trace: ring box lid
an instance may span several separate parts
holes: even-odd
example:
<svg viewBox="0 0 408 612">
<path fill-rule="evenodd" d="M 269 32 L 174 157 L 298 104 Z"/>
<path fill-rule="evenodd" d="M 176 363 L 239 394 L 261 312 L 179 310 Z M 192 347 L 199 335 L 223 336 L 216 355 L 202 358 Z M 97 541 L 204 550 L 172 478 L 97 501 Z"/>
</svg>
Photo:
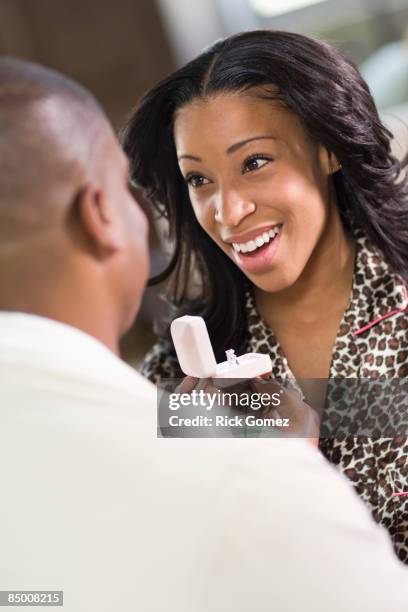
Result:
<svg viewBox="0 0 408 612">
<path fill-rule="evenodd" d="M 204 319 L 202 317 L 186 315 L 173 320 L 170 329 L 178 360 L 182 371 L 187 375 L 199 378 L 209 378 L 215 376 L 217 369 L 217 364 Z"/>
</svg>

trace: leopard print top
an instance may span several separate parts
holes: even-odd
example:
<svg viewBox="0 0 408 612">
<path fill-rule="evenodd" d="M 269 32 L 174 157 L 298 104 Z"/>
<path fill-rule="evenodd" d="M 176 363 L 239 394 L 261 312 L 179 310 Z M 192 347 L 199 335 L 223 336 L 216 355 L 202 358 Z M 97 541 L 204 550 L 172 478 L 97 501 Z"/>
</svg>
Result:
<svg viewBox="0 0 408 612">
<path fill-rule="evenodd" d="M 393 378 L 408 379 L 408 345 L 407 290 L 404 283 L 390 268 L 379 251 L 361 233 L 356 235 L 357 248 L 351 296 L 340 325 L 334 345 L 329 378 L 373 378 L 381 381 Z M 321 439 L 319 447 L 324 456 L 335 465 L 350 479 L 361 498 L 368 504 L 375 520 L 387 528 L 393 541 L 398 557 L 408 565 L 408 495 L 395 495 L 395 487 L 400 491 L 408 491 L 408 442 L 405 437 L 381 438 L 360 438 L 349 436 L 342 439 Z M 280 381 L 295 380 L 283 351 L 272 331 L 258 313 L 252 294 L 248 293 L 246 297 L 247 318 L 248 322 L 247 351 L 270 353 L 273 365 L 273 376 Z M 141 369 L 142 373 L 157 385 L 166 378 L 174 378 L 182 376 L 176 359 L 163 339 L 157 343 L 147 355 Z"/>
</svg>

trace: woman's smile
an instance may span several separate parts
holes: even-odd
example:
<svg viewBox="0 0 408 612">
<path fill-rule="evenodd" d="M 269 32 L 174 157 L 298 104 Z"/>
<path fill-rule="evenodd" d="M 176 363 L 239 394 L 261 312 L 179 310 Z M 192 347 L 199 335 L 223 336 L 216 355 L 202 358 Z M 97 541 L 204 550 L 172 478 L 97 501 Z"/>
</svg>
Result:
<svg viewBox="0 0 408 612">
<path fill-rule="evenodd" d="M 276 292 L 293 285 L 302 274 L 312 254 L 330 223 L 332 214 L 336 214 L 337 208 L 331 207 L 328 185 L 330 171 L 329 156 L 326 149 L 312 142 L 298 118 L 280 103 L 272 103 L 260 98 L 260 90 L 255 88 L 245 95 L 221 94 L 189 104 L 179 110 L 175 122 L 174 134 L 180 169 L 188 188 L 189 196 L 198 223 L 217 244 L 261 291 Z"/>
<path fill-rule="evenodd" d="M 264 271 L 270 267 L 277 253 L 283 230 L 282 223 L 275 229 L 248 243 L 243 243 L 240 245 L 233 245 L 234 257 L 237 264 L 242 268 L 244 272 L 256 274 Z"/>
<path fill-rule="evenodd" d="M 244 250 L 243 252 L 255 250 L 256 246 L 260 246 L 264 243 L 269 241 L 269 238 L 273 238 L 278 229 L 279 223 L 271 224 L 248 231 L 244 233 L 231 235 L 227 237 L 222 235 L 224 242 L 232 244 L 236 251 Z M 258 243 L 260 239 L 262 242 Z"/>
</svg>

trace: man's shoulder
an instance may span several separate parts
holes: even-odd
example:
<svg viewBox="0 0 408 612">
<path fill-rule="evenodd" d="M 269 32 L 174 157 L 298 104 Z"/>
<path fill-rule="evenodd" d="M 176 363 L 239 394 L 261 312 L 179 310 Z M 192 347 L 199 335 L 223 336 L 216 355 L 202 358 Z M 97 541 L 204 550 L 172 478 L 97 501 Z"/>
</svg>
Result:
<svg viewBox="0 0 408 612">
<path fill-rule="evenodd" d="M 49 397 L 68 396 L 81 402 L 81 396 L 90 400 L 114 398 L 115 405 L 133 398 L 155 403 L 155 387 L 135 370 L 123 361 L 97 339 L 69 325 L 41 317 L 19 313 L 2 313 L 0 315 L 0 376 L 9 392 L 17 398 L 24 393 L 32 394 L 32 398 L 41 393 Z"/>
</svg>

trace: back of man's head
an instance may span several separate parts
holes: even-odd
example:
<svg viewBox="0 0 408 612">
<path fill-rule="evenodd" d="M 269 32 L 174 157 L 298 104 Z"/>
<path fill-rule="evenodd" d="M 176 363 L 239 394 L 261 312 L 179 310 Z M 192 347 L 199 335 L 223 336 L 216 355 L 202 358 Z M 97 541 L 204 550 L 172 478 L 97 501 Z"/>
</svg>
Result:
<svg viewBox="0 0 408 612">
<path fill-rule="evenodd" d="M 83 181 L 85 172 L 90 170 L 92 147 L 101 128 L 107 128 L 102 111 L 94 98 L 79 85 L 57 73 L 37 65 L 9 58 L 0 59 L 0 234 L 2 242 L 24 238 L 27 232 L 46 227 L 61 212 L 63 195 L 67 198 L 74 189 Z M 61 206 L 56 205 L 55 191 Z"/>
<path fill-rule="evenodd" d="M 0 270 L 3 281 L 3 290 L 0 294 L 0 309 L 27 311 L 71 323 L 98 337 L 115 349 L 117 336 L 124 332 L 131 322 L 139 303 L 147 272 L 145 219 L 128 190 L 127 177 L 127 163 L 101 107 L 91 94 L 77 83 L 52 70 L 30 63 L 10 58 L 0 58 Z M 101 321 L 91 312 L 93 305 L 102 303 Z M 102 321 L 111 331 L 99 333 Z"/>
</svg>

